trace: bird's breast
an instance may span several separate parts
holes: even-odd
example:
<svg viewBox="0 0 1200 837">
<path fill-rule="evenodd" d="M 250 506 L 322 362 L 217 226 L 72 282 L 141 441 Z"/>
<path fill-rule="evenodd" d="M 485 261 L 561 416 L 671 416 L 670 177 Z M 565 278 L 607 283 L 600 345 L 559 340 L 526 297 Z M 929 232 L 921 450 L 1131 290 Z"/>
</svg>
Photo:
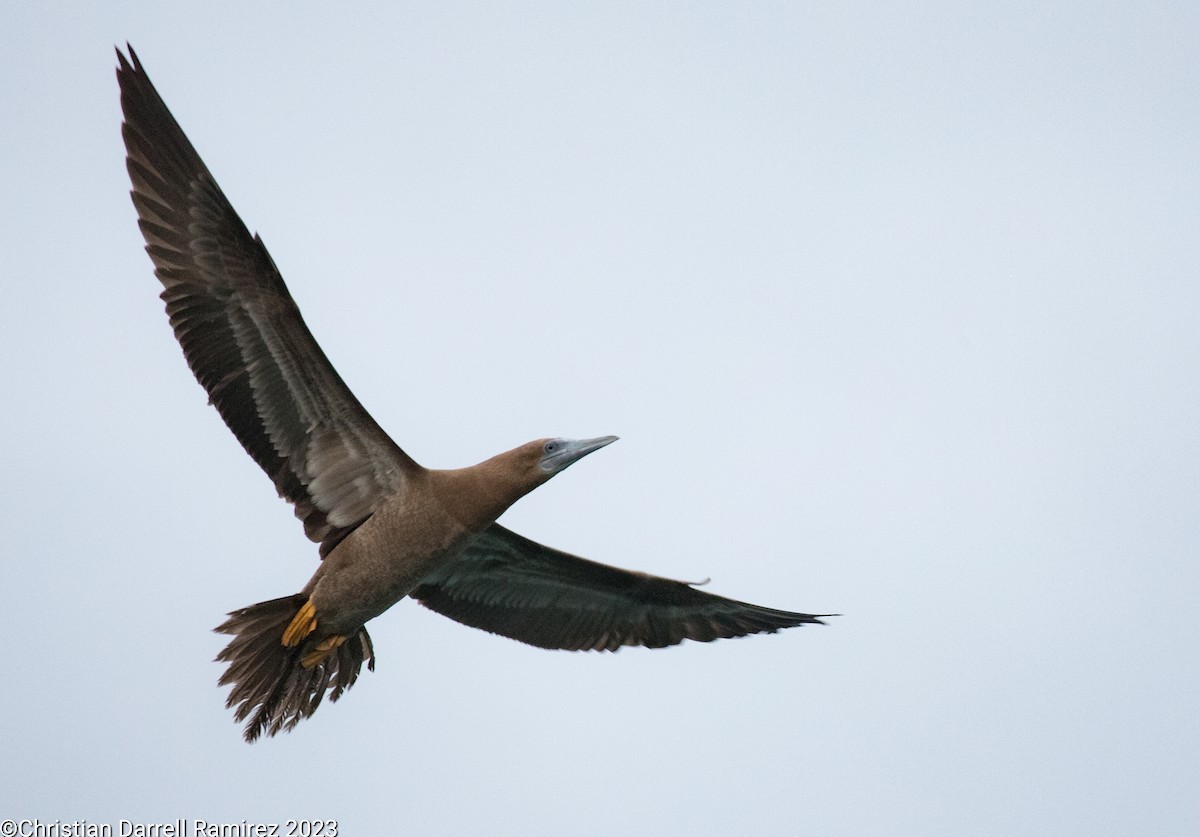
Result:
<svg viewBox="0 0 1200 837">
<path fill-rule="evenodd" d="M 341 542 L 325 559 L 310 584 L 309 592 L 318 615 L 318 626 L 325 632 L 348 633 L 383 612 L 402 599 L 441 563 L 453 559 L 473 534 L 437 504 L 410 499 L 407 503 L 386 504 Z"/>
</svg>

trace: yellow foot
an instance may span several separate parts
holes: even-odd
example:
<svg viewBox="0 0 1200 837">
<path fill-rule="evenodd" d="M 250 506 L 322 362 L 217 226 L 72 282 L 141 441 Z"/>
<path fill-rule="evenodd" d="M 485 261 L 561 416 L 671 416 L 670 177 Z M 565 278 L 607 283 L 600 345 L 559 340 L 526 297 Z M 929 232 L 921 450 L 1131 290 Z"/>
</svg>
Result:
<svg viewBox="0 0 1200 837">
<path fill-rule="evenodd" d="M 301 664 L 303 668 L 312 668 L 320 662 L 333 650 L 337 648 L 347 640 L 348 636 L 338 635 L 333 635 L 322 640 L 309 652 L 301 658 Z"/>
<path fill-rule="evenodd" d="M 288 647 L 293 647 L 299 644 L 303 639 L 314 631 L 317 625 L 317 621 L 315 608 L 310 599 L 304 603 L 283 633 L 282 644 Z"/>
</svg>

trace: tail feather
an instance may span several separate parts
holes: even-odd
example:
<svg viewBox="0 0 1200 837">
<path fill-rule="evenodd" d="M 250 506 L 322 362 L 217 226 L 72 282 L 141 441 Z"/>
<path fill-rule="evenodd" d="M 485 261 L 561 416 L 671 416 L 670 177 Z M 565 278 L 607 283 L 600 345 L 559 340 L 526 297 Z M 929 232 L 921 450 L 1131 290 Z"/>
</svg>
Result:
<svg viewBox="0 0 1200 837">
<path fill-rule="evenodd" d="M 374 657 L 373 646 L 368 633 L 364 629 L 338 649 L 338 669 L 349 674 L 336 682 L 330 696 L 330 701 L 336 701 L 344 691 L 353 686 L 357 679 L 363 662 L 367 661 L 369 670 L 374 670 Z"/>
<path fill-rule="evenodd" d="M 270 736 L 289 730 L 316 710 L 327 692 L 333 702 L 355 683 L 364 661 L 370 670 L 374 669 L 373 645 L 364 627 L 320 662 L 307 669 L 300 664 L 304 654 L 312 650 L 315 639 L 311 638 L 291 648 L 282 644 L 283 633 L 307 599 L 300 594 L 264 602 L 232 612 L 216 631 L 234 637 L 215 659 L 229 664 L 218 683 L 223 686 L 233 684 L 225 706 L 235 709 L 234 718 L 239 723 L 249 718 L 244 731 L 244 738 L 251 743 L 263 734 Z"/>
</svg>

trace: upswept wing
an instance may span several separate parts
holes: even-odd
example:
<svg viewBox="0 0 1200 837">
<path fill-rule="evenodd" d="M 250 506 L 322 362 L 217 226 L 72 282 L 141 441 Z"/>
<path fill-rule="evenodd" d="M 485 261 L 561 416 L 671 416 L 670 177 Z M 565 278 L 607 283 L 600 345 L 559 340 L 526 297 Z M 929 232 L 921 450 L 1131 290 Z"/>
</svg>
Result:
<svg viewBox="0 0 1200 837">
<path fill-rule="evenodd" d="M 677 644 L 687 639 L 703 642 L 764 632 L 769 633 L 807 623 L 821 623 L 819 616 L 771 609 L 702 592 L 688 583 L 608 566 L 540 545 L 495 523 L 476 538 L 453 562 L 439 568 L 410 594 L 427 607 L 464 624 L 544 648 L 572 650 L 617 650 L 626 644 L 656 648 Z"/>
<path fill-rule="evenodd" d="M 195 376 L 244 448 L 273 480 L 281 496 L 292 502 L 309 538 L 320 543 L 322 556 L 373 512 L 380 500 L 403 489 L 405 475 L 418 467 L 371 418 L 339 376 L 311 334 L 261 239 L 249 232 L 164 103 L 130 47 L 128 59 L 118 50 L 123 127 L 132 197 L 174 332 Z"/>
</svg>

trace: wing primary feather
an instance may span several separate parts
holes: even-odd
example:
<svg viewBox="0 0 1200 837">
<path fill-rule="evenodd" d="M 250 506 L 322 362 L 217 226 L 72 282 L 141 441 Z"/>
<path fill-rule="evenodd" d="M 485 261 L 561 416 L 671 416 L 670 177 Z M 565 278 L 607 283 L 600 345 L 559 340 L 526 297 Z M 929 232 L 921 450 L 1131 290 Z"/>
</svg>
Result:
<svg viewBox="0 0 1200 837">
<path fill-rule="evenodd" d="M 122 129 L 134 204 L 173 329 L 195 376 L 230 430 L 275 484 L 279 494 L 293 504 L 308 536 L 322 545 L 322 556 L 375 511 L 382 500 L 403 490 L 407 477 L 420 469 L 374 421 L 345 384 L 311 334 L 260 236 L 250 233 L 158 93 L 132 49 L 127 57 L 118 50 L 118 77 L 125 120 Z"/>
<path fill-rule="evenodd" d="M 827 614 L 803 614 L 767 608 L 706 593 L 685 582 L 619 569 L 545 547 L 495 524 L 473 540 L 461 555 L 426 578 L 410 595 L 425 606 L 462 623 L 540 647 L 570 650 L 617 650 L 626 644 L 660 648 L 691 640 L 700 642 L 776 631 L 805 624 L 819 624 Z"/>
</svg>

